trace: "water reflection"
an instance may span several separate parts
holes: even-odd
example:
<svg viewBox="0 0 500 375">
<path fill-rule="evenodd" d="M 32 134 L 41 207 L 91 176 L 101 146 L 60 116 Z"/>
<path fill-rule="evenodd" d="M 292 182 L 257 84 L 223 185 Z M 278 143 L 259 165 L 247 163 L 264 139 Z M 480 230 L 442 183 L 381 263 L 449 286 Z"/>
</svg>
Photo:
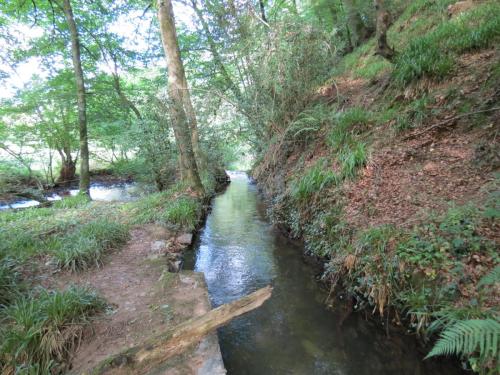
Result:
<svg viewBox="0 0 500 375">
<path fill-rule="evenodd" d="M 423 362 L 422 355 L 418 353 L 414 339 L 409 337 L 398 337 L 388 340 L 383 331 L 362 319 L 361 315 L 353 314 L 347 318 L 341 307 L 335 312 L 326 310 L 323 303 L 326 294 L 318 288 L 311 270 L 301 259 L 302 249 L 277 233 L 266 220 L 257 191 L 244 174 L 231 174 L 232 182 L 224 194 L 217 197 L 200 238 L 195 255 L 195 270 L 204 272 L 212 302 L 216 306 L 236 299 L 270 283 L 274 286 L 273 296 L 263 307 L 236 320 L 218 331 L 225 364 L 230 374 L 416 374 L 449 374 L 458 373 L 453 368 L 427 361 Z"/>
</svg>

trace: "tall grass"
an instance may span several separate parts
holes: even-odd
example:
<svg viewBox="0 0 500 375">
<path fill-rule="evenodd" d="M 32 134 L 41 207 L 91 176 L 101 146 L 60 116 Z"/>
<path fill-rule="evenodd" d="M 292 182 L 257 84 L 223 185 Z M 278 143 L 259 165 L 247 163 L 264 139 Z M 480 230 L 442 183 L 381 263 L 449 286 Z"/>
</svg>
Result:
<svg viewBox="0 0 500 375">
<path fill-rule="evenodd" d="M 53 207 L 55 208 L 62 209 L 66 209 L 79 208 L 84 206 L 90 203 L 90 198 L 85 194 L 80 194 L 80 193 L 74 196 L 66 197 L 60 200 L 54 202 Z"/>
<path fill-rule="evenodd" d="M 296 201 L 303 202 L 309 198 L 313 194 L 337 182 L 338 181 L 338 177 L 333 170 L 329 170 L 323 161 L 321 160 L 302 177 L 292 183 L 291 190 L 291 195 Z"/>
<path fill-rule="evenodd" d="M 53 251 L 52 252 L 56 263 L 59 268 L 74 271 L 85 270 L 93 266 L 99 266 L 106 251 L 113 248 L 116 248 L 125 243 L 128 238 L 128 227 L 123 224 L 109 221 L 105 219 L 101 219 L 79 226 L 73 231 L 62 237 L 55 240 L 52 244 Z"/>
<path fill-rule="evenodd" d="M 367 157 L 366 147 L 364 143 L 358 142 L 354 144 L 356 145 L 344 147 L 338 154 L 338 159 L 341 165 L 342 171 L 342 176 L 344 179 L 356 177 L 357 169 L 365 165 Z"/>
<path fill-rule="evenodd" d="M 186 187 L 182 184 L 178 184 L 166 191 L 152 194 L 137 201 L 126 204 L 123 208 L 126 215 L 130 217 L 130 223 L 134 224 L 159 223 L 187 229 L 194 229 L 199 219 L 202 209 L 200 201 L 183 193 Z"/>
<path fill-rule="evenodd" d="M 201 206 L 200 202 L 196 199 L 191 197 L 180 197 L 172 202 L 164 212 L 162 216 L 164 220 L 168 223 L 178 227 L 181 227 L 185 229 L 192 230 L 195 228 L 200 216 L 201 212 Z"/>
<path fill-rule="evenodd" d="M 358 107 L 353 107 L 338 113 L 336 116 L 331 129 L 327 137 L 327 143 L 334 151 L 338 151 L 343 145 L 353 142 L 353 136 L 361 133 L 365 131 L 370 121 L 371 115 L 368 111 Z"/>
<path fill-rule="evenodd" d="M 7 257 L 0 259 L 0 308 L 6 305 L 10 302 L 17 296 L 19 291 L 20 277 L 19 273 L 17 269 L 17 262 L 11 258 Z"/>
<path fill-rule="evenodd" d="M 66 290 L 53 292 L 43 289 L 37 290 L 35 295 L 19 298 L 2 312 L 4 327 L 0 332 L 1 341 L 0 348 L 0 362 L 3 373 L 16 373 L 20 370 L 26 373 L 33 373 L 46 374 L 50 368 L 62 363 L 82 337 L 84 326 L 89 323 L 89 317 L 105 309 L 105 301 L 94 292 L 85 288 L 70 287 Z"/>
<path fill-rule="evenodd" d="M 500 38 L 500 5 L 493 3 L 479 5 L 474 9 L 462 15 L 441 23 L 433 30 L 421 36 L 412 39 L 408 45 L 397 57 L 393 74 L 395 81 L 401 85 L 405 85 L 424 76 L 435 78 L 441 78 L 447 75 L 455 66 L 455 55 L 469 51 L 488 47 L 494 44 Z"/>
</svg>

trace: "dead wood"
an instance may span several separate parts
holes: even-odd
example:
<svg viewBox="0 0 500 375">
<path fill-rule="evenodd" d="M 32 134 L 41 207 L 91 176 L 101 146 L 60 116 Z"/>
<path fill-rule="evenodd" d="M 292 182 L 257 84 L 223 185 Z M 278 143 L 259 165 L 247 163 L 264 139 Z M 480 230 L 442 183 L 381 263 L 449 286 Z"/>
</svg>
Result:
<svg viewBox="0 0 500 375">
<path fill-rule="evenodd" d="M 208 334 L 237 317 L 261 306 L 265 301 L 271 297 L 272 287 L 267 286 L 233 302 L 220 306 L 199 317 L 193 318 L 153 338 L 138 346 L 126 350 L 110 357 L 103 361 L 90 373 L 95 375 L 108 374 L 147 374 L 175 355 L 180 354 L 193 345 L 199 342 Z"/>
</svg>

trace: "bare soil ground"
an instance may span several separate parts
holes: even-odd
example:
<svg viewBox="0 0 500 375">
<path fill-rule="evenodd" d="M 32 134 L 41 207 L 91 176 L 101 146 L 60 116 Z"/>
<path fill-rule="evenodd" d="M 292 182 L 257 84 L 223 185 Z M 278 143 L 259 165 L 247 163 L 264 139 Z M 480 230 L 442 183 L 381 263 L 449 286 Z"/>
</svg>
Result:
<svg viewBox="0 0 500 375">
<path fill-rule="evenodd" d="M 159 244 L 172 242 L 172 234 L 159 225 L 147 225 L 131 230 L 131 239 L 124 248 L 111 254 L 102 267 L 80 274 L 62 274 L 56 281 L 58 287 L 63 287 L 69 284 L 87 285 L 97 290 L 111 306 L 108 312 L 96 318 L 92 325 L 91 331 L 86 335 L 72 359 L 72 374 L 80 374 L 92 368 L 109 356 L 122 350 L 139 344 L 147 339 L 187 319 L 207 312 L 210 308 L 207 290 L 202 274 L 186 271 L 176 274 L 168 272 L 164 249 Z M 212 335 L 180 358 L 172 358 L 159 373 L 166 374 L 225 373 L 223 368 L 216 336 Z"/>
</svg>

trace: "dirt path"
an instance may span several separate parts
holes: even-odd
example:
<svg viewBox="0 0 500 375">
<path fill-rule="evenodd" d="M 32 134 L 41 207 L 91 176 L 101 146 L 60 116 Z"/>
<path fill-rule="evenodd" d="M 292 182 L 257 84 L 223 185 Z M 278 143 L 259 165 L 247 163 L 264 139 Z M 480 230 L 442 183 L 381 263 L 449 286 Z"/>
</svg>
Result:
<svg viewBox="0 0 500 375">
<path fill-rule="evenodd" d="M 90 286 L 98 291 L 112 307 L 106 314 L 100 316 L 92 325 L 93 332 L 89 332 L 72 359 L 72 373 L 79 374 L 91 368 L 107 357 L 129 347 L 139 344 L 149 337 L 194 316 L 201 315 L 210 309 L 205 282 L 202 274 L 186 271 L 179 274 L 168 273 L 166 258 L 161 253 L 165 251 L 165 245 L 172 242 L 172 235 L 161 226 L 149 225 L 131 230 L 131 239 L 124 248 L 110 255 L 103 267 L 80 274 L 64 275 L 59 278 L 58 283 L 61 288 L 70 283 Z M 186 353 L 181 359 L 174 360 L 158 373 L 165 374 L 220 374 L 224 372 L 216 336 L 212 334 L 190 353 Z"/>
</svg>

